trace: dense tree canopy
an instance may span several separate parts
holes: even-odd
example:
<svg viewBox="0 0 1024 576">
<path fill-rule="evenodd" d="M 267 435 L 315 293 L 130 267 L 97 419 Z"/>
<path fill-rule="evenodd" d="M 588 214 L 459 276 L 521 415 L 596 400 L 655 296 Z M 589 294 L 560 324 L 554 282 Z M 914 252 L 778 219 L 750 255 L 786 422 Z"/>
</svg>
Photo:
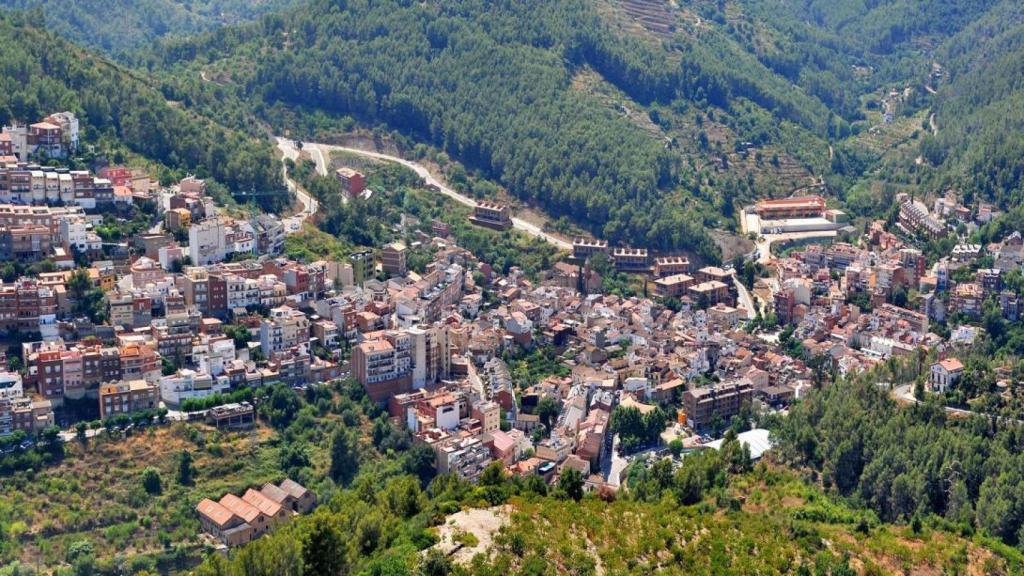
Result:
<svg viewBox="0 0 1024 576">
<path fill-rule="evenodd" d="M 34 19 L 40 11 L 48 28 L 83 45 L 104 50 L 117 56 L 127 56 L 130 52 L 166 35 L 184 35 L 207 30 L 219 25 L 236 23 L 296 3 L 292 0 L 0 0 L 0 8 L 19 10 L 32 10 Z"/>
<path fill-rule="evenodd" d="M 85 143 L 122 144 L 132 151 L 175 170 L 179 176 L 187 172 L 216 179 L 234 192 L 257 190 L 263 192 L 283 189 L 280 173 L 269 144 L 197 116 L 167 101 L 162 93 L 154 89 L 141 77 L 101 58 L 87 53 L 37 28 L 23 15 L 3 15 L 0 21 L 0 122 L 9 123 L 14 120 L 34 122 L 54 112 L 69 110 L 80 116 Z M 287 194 L 259 196 L 267 207 L 281 206 L 287 199 Z"/>
<path fill-rule="evenodd" d="M 976 527 L 1013 545 L 1021 541 L 1024 522 L 1024 429 L 1017 423 L 976 416 L 969 419 L 948 419 L 940 404 L 930 403 L 901 408 L 876 384 L 865 379 L 856 382 L 840 383 L 810 395 L 779 422 L 777 433 L 786 460 L 820 470 L 823 483 L 877 513 L 885 521 L 908 521 L 917 516 L 936 514 L 969 528 Z"/>
</svg>

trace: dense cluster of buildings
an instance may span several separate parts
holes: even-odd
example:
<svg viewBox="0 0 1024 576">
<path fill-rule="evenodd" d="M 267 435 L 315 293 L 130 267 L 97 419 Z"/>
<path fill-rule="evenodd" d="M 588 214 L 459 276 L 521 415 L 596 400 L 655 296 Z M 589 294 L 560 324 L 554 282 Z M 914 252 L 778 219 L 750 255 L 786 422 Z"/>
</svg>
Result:
<svg viewBox="0 0 1024 576">
<path fill-rule="evenodd" d="M 930 212 L 923 202 L 900 197 L 899 226 L 891 232 L 883 221 L 874 222 L 856 245 L 837 241 L 828 245 L 812 245 L 771 261 L 771 277 L 759 280 L 755 291 L 766 301 L 770 301 L 776 318 L 784 325 L 790 325 L 806 351 L 823 354 L 839 373 L 862 369 L 889 358 L 914 354 L 918 351 L 938 350 L 942 360 L 931 367 L 929 387 L 943 393 L 955 384 L 964 368 L 958 359 L 946 356 L 958 345 L 972 343 L 980 329 L 968 325 L 979 320 L 990 306 L 1008 322 L 1020 320 L 1020 296 L 1004 284 L 1005 275 L 1021 269 L 1022 240 L 1019 231 L 987 246 L 967 243 L 957 244 L 950 253 L 930 263 L 923 252 L 910 242 L 915 238 L 940 238 L 954 233 L 954 225 L 974 226 L 990 219 L 991 210 L 976 213 L 941 197 Z M 948 336 L 940 336 L 932 330 L 932 323 L 945 323 L 952 318 L 962 326 Z"/>
<path fill-rule="evenodd" d="M 433 449 L 437 470 L 473 480 L 491 463 L 500 462 L 512 475 L 536 474 L 553 481 L 567 468 L 580 471 L 591 489 L 619 482 L 603 472 L 611 455 L 610 415 L 620 405 L 646 412 L 662 406 L 691 444 L 751 406 L 783 406 L 832 372 L 845 375 L 891 358 L 947 345 L 930 327 L 952 313 L 975 319 L 993 301 L 1008 320 L 1019 319 L 1018 297 L 1003 285 L 1003 275 L 1024 263 L 1024 244 L 1019 233 L 991 246 L 962 245 L 930 267 L 924 254 L 877 221 L 858 242 L 807 246 L 784 257 L 769 257 L 769 271 L 753 288 L 756 296 L 787 330 L 786 343 L 745 330 L 747 311 L 737 308 L 737 283 L 732 270 L 695 264 L 682 255 L 652 255 L 644 248 L 614 247 L 603 241 L 577 237 L 570 257 L 533 280 L 516 267 L 503 276 L 449 238 L 447 225 L 437 222 L 402 232 L 400 240 L 333 260 L 298 262 L 279 255 L 287 232 L 274 216 L 234 219 L 217 208 L 201 180 L 189 177 L 170 189 L 146 192 L 159 212 L 160 224 L 132 239 L 126 253 L 95 246 L 95 204 L 69 202 L 59 208 L 45 206 L 51 173 L 59 186 L 70 177 L 76 199 L 75 174 L 40 169 L 42 188 L 0 207 L 0 251 L 5 231 L 16 227 L 45 229 L 38 245 L 48 242 L 86 260 L 90 294 L 100 293 L 102 313 L 84 311 L 70 284 L 73 265 L 0 284 L 0 331 L 40 334 L 21 345 L 21 374 L 0 374 L 0 433 L 44 427 L 67 399 L 95 401 L 103 418 L 160 408 L 179 409 L 190 401 L 237 389 L 281 382 L 296 387 L 350 376 L 420 443 Z M 304 498 L 289 484 L 201 502 L 198 510 L 205 530 L 227 545 L 258 537 Z M 819 197 L 763 201 L 753 209 L 762 223 L 819 219 L 835 224 L 842 218 Z M 649 298 L 601 294 L 601 277 L 590 265 L 600 256 L 621 272 L 644 274 L 654 292 Z M 253 426 L 254 406 L 242 403 L 218 406 L 205 416 L 217 428 L 240 430 Z M 901 197 L 900 230 L 932 236 L 931 212 Z M 945 355 L 930 371 L 931 386 L 938 391 L 954 386 L 964 369 L 957 359 Z M 470 220 L 500 230 L 512 225 L 506 205 L 480 201 Z M 554 367 L 537 381 L 522 375 L 520 359 L 536 352 Z M 351 169 L 335 172 L 349 196 L 365 191 L 365 177 Z M 35 253 L 33 242 L 25 240 L 14 253 Z M 131 176 L 111 170 L 105 183 Z M 957 214 L 957 207 L 941 206 L 934 213 Z M 985 254 L 992 264 L 974 265 Z"/>
<path fill-rule="evenodd" d="M 611 248 L 599 241 L 576 241 L 577 263 L 559 263 L 537 282 L 515 269 L 503 276 L 454 243 L 436 223 L 374 250 L 355 251 L 342 261 L 297 262 L 277 255 L 285 234 L 273 217 L 243 221 L 224 215 L 207 195 L 203 182 L 190 177 L 174 187 L 151 193 L 163 224 L 133 238 L 128 253 L 72 251 L 86 257 L 90 291 L 102 293 L 102 322 L 89 321 L 69 288 L 71 270 L 60 270 L 0 285 L 0 329 L 41 335 L 22 344 L 19 397 L 30 398 L 32 427 L 45 426 L 67 400 L 96 402 L 102 418 L 166 407 L 171 410 L 221 392 L 281 382 L 295 387 L 349 376 L 435 453 L 437 469 L 473 480 L 491 462 L 500 461 L 513 473 L 556 478 L 567 466 L 581 471 L 592 488 L 606 482 L 599 472 L 610 451 L 609 418 L 621 402 L 649 409 L 660 403 L 680 409 L 680 419 L 696 430 L 732 416 L 745 404 L 760 398 L 782 403 L 809 383 L 809 371 L 800 361 L 779 358 L 771 345 L 738 329 L 745 314 L 736 308 L 733 273 L 712 266 L 692 269 L 686 256 L 651 257 L 643 248 Z M 260 505 L 234 497 L 201 505 L 204 528 L 225 543 L 239 543 L 261 534 L 271 522 L 251 512 Z M 600 278 L 586 262 L 601 251 L 621 270 L 652 275 L 659 290 L 677 290 L 678 313 L 651 299 L 600 295 Z M 539 349 L 554 351 L 567 376 L 532 382 L 515 381 L 505 359 Z M 253 406 L 232 403 L 207 411 L 207 420 L 216 427 L 239 430 L 253 425 Z M 482 203 L 473 215 L 500 229 L 510 221 L 507 207 Z M 91 207 L 13 207 L 89 219 Z M 558 414 L 540 414 L 546 398 L 558 406 Z M 409 269 L 412 254 L 427 265 Z M 247 342 L 236 339 L 242 327 L 249 332 Z"/>
<path fill-rule="evenodd" d="M 944 238 L 954 232 L 958 226 L 964 225 L 969 228 L 990 222 L 1000 213 L 990 204 L 982 202 L 974 210 L 959 203 L 953 190 L 949 192 L 935 199 L 930 210 L 926 203 L 903 193 L 897 195 L 896 201 L 899 206 L 897 224 L 903 233 L 912 238 L 918 236 L 928 239 Z"/>
</svg>

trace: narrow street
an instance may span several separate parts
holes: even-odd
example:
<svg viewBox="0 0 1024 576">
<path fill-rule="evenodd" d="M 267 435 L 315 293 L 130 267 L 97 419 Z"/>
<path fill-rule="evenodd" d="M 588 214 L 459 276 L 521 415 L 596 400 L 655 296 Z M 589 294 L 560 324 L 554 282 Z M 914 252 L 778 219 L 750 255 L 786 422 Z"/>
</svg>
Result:
<svg viewBox="0 0 1024 576">
<path fill-rule="evenodd" d="M 734 271 L 733 277 L 733 281 L 737 290 L 738 300 L 739 307 L 744 309 L 748 320 L 753 319 L 756 315 L 757 310 L 755 303 L 748 290 L 739 279 L 736 275 L 738 271 Z"/>
</svg>

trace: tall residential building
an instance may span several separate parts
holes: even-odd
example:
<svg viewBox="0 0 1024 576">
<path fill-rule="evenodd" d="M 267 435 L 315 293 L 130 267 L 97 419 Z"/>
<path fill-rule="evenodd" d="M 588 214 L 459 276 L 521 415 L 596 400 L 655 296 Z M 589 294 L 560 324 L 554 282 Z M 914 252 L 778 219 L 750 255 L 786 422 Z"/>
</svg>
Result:
<svg viewBox="0 0 1024 576">
<path fill-rule="evenodd" d="M 361 195 L 366 187 L 366 180 L 363 174 L 351 168 L 343 167 L 336 170 L 335 175 L 341 185 L 344 192 L 348 197 L 352 198 Z"/>
<path fill-rule="evenodd" d="M 702 428 L 710 424 L 716 417 L 725 422 L 738 413 L 743 402 L 750 402 L 753 393 L 752 386 L 749 381 L 739 380 L 739 381 L 692 389 L 683 393 L 683 403 L 688 424 L 696 428 Z"/>
<path fill-rule="evenodd" d="M 356 346 L 353 351 L 352 364 L 352 373 L 375 402 L 385 402 L 392 396 L 435 383 L 449 376 L 451 369 L 451 349 L 446 328 L 412 328 L 382 332 Z"/>
<path fill-rule="evenodd" d="M 192 224 L 189 229 L 189 254 L 193 264 L 201 266 L 212 264 L 223 261 L 228 253 L 226 233 L 226 226 L 220 218 L 212 217 Z"/>
<path fill-rule="evenodd" d="M 51 287 L 41 285 L 37 280 L 29 279 L 22 279 L 10 284 L 0 284 L 0 331 L 18 330 L 24 332 L 35 332 L 39 330 L 40 318 L 57 313 L 58 304 L 56 291 Z"/>
<path fill-rule="evenodd" d="M 271 310 L 268 317 L 263 319 L 260 324 L 260 340 L 262 352 L 268 357 L 277 352 L 295 347 L 309 342 L 309 318 L 305 313 L 286 307 L 279 307 Z"/>
<path fill-rule="evenodd" d="M 394 242 L 387 245 L 383 248 L 381 253 L 382 259 L 382 268 L 385 273 L 394 276 L 405 276 L 407 271 L 406 257 L 407 249 L 404 243 L 398 242 Z"/>
</svg>

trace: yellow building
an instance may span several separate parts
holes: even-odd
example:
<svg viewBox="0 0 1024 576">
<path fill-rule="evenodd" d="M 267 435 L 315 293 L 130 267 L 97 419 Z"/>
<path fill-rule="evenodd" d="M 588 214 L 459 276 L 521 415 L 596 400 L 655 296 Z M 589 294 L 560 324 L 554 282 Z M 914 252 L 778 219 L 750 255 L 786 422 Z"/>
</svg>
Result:
<svg viewBox="0 0 1024 576">
<path fill-rule="evenodd" d="M 167 211 L 165 215 L 165 224 L 168 230 L 172 232 L 188 228 L 191 223 L 191 212 L 184 208 L 174 208 Z"/>
</svg>

